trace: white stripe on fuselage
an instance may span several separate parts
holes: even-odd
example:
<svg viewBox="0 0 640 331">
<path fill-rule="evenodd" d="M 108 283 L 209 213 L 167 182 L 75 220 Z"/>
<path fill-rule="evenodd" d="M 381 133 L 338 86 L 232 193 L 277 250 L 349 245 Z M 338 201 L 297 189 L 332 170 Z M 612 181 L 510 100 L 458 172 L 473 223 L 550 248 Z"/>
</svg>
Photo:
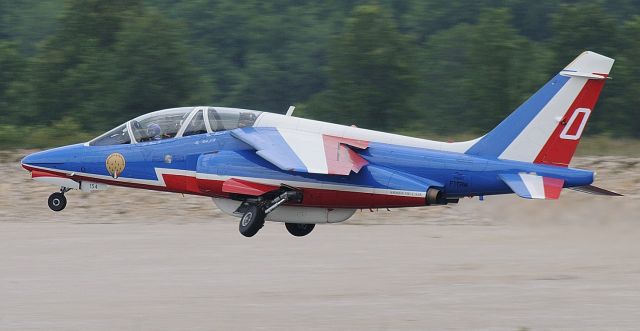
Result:
<svg viewBox="0 0 640 331">
<path fill-rule="evenodd" d="M 319 183 L 300 181 L 287 181 L 283 180 L 236 176 L 224 176 L 213 174 L 196 173 L 195 171 L 187 170 L 164 168 L 155 168 L 157 180 L 140 179 L 125 177 L 119 177 L 115 179 L 111 176 L 49 168 L 37 166 L 29 165 L 27 166 L 58 173 L 62 173 L 69 176 L 76 175 L 91 178 L 105 180 L 114 183 L 118 182 L 162 187 L 167 187 L 162 175 L 176 175 L 201 179 L 223 181 L 233 178 L 269 185 L 279 186 L 283 184 L 289 185 L 294 187 L 316 189 L 331 190 L 347 192 L 364 193 L 368 193 L 384 195 L 417 197 L 425 197 L 427 192 L 415 191 L 407 191 L 395 189 L 384 189 L 360 186 L 334 184 L 328 183 Z"/>
<path fill-rule="evenodd" d="M 312 120 L 308 119 L 265 112 L 261 114 L 254 125 L 254 127 L 274 127 L 280 129 L 285 129 L 329 135 L 344 138 L 383 143 L 409 147 L 413 147 L 444 151 L 464 153 L 482 137 L 470 141 L 451 143 L 434 141 L 377 131 Z M 316 152 L 322 153 L 323 149 Z"/>
<path fill-rule="evenodd" d="M 53 172 L 62 173 L 68 176 L 78 175 L 79 176 L 87 177 L 115 182 L 119 182 L 137 184 L 153 186 L 166 187 L 163 176 L 164 174 L 171 175 L 177 175 L 191 177 L 195 177 L 196 172 L 187 170 L 163 168 L 154 168 L 156 174 L 157 180 L 149 179 L 141 179 L 126 177 L 119 177 L 116 179 L 111 176 L 89 173 L 73 171 L 42 167 L 41 166 L 27 165 L 30 167 Z"/>
</svg>

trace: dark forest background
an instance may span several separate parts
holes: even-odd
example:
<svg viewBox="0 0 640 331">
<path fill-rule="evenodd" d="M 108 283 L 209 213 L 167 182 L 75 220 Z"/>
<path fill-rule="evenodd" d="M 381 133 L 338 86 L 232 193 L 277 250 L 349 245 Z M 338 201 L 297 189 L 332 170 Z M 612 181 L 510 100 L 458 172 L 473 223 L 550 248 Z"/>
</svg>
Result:
<svg viewBox="0 0 640 331">
<path fill-rule="evenodd" d="M 144 1 L 126 0 L 14 1 L 0 0 L 0 145 L 14 147 L 56 145 L 86 139 L 142 113 L 175 106 L 213 105 L 282 112 L 290 105 L 297 105 L 296 115 L 380 130 L 452 136 L 485 133 L 585 49 L 617 59 L 587 132 L 591 135 L 609 135 L 615 137 L 640 137 L 640 1 L 470 0 L 428 0 L 384 1 L 203 0 L 185 1 L 155 0 Z"/>
</svg>

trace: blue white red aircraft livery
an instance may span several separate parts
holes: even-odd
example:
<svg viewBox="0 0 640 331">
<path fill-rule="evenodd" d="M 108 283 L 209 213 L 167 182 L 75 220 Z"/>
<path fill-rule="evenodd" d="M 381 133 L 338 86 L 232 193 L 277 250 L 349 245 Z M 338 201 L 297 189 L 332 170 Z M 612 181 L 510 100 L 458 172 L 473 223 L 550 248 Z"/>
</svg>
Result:
<svg viewBox="0 0 640 331">
<path fill-rule="evenodd" d="M 514 193 L 526 199 L 557 199 L 564 187 L 594 194 L 618 195 L 592 185 L 595 172 L 568 167 L 603 86 L 613 65 L 613 59 L 591 52 L 584 52 L 555 76 L 489 133 L 475 140 L 453 143 L 439 142 L 300 118 L 291 115 L 292 109 L 285 115 L 250 110 L 219 107 L 187 107 L 162 110 L 140 116 L 86 143 L 71 145 L 31 154 L 22 160 L 22 166 L 31 173 L 32 179 L 60 186 L 60 190 L 49 197 L 49 207 L 56 212 L 66 207 L 65 193 L 72 189 L 87 191 L 102 190 L 111 185 L 213 197 L 216 205 L 225 212 L 240 218 L 240 233 L 248 237 L 255 235 L 266 221 L 284 222 L 288 231 L 295 236 L 303 236 L 311 232 L 317 223 L 345 222 L 358 209 L 408 207 L 456 203 L 463 197 Z"/>
</svg>

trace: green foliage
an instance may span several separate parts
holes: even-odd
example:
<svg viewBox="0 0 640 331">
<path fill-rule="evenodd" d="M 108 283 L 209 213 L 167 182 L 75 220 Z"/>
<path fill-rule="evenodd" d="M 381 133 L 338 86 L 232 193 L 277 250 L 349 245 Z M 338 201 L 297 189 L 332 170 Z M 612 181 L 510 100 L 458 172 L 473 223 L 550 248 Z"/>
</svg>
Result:
<svg viewBox="0 0 640 331">
<path fill-rule="evenodd" d="M 7 122 L 10 120 L 10 114 L 8 110 L 13 99 L 13 84 L 19 80 L 24 70 L 25 63 L 24 62 L 15 43 L 6 41 L 0 40 L 0 109 L 6 110 L 1 112 L 0 113 L 0 123 Z"/>
<path fill-rule="evenodd" d="M 546 80 L 535 80 L 537 74 L 546 72 L 543 61 L 540 57 L 544 53 L 537 52 L 531 42 L 518 34 L 511 24 L 512 16 L 507 8 L 485 10 L 479 16 L 478 21 L 470 35 L 469 46 L 469 69 L 465 75 L 467 76 L 465 89 L 470 92 L 470 107 L 463 113 L 465 121 L 470 121 L 466 126 L 480 133 L 487 131 L 496 125 L 510 113 Z"/>
<path fill-rule="evenodd" d="M 65 118 L 58 121 L 54 122 L 49 126 L 28 126 L 0 125 L 0 148 L 34 147 L 39 148 L 55 145 L 65 145 L 87 141 L 95 135 L 91 133 L 84 132 L 79 124 L 71 118 Z"/>
<path fill-rule="evenodd" d="M 17 126 L 4 124 L 0 124 L 0 148 L 13 148 L 23 146 L 22 139 L 23 141 L 23 132 Z"/>
<path fill-rule="evenodd" d="M 145 15 L 133 18 L 127 22 L 117 34 L 113 54 L 113 67 L 112 78 L 116 86 L 113 100 L 115 104 L 114 110 L 106 109 L 101 110 L 122 121 L 147 112 L 151 109 L 160 109 L 181 106 L 189 102 L 196 102 L 207 103 L 212 101 L 206 96 L 212 94 L 212 88 L 199 76 L 196 68 L 190 63 L 188 55 L 190 51 L 185 41 L 187 38 L 183 26 L 169 21 L 156 10 L 148 10 Z"/>
<path fill-rule="evenodd" d="M 329 62 L 329 88 L 324 95 L 316 99 L 317 117 L 329 120 L 334 119 L 344 123 L 355 123 L 369 128 L 387 130 L 403 125 L 410 116 L 411 111 L 407 107 L 407 100 L 412 96 L 415 89 L 416 79 L 414 59 L 415 50 L 408 37 L 399 33 L 389 15 L 379 6 L 368 5 L 356 7 L 351 18 L 348 19 L 344 32 L 333 41 L 330 47 Z"/>
<path fill-rule="evenodd" d="M 584 50 L 589 50 L 604 54 L 612 54 L 616 53 L 616 29 L 617 23 L 614 17 L 609 16 L 600 2 L 584 2 L 586 3 L 568 4 L 562 5 L 557 12 L 552 17 L 552 24 L 553 34 L 550 40 L 549 45 L 556 55 L 555 66 L 561 68 L 574 58 L 577 54 Z"/>
<path fill-rule="evenodd" d="M 621 45 L 613 72 L 613 79 L 609 81 L 607 87 L 603 90 L 603 94 L 606 98 L 601 105 L 602 111 L 597 112 L 600 126 L 599 129 L 603 132 L 612 134 L 620 132 L 626 135 L 630 135 L 640 137 L 640 95 L 640 67 L 637 60 L 640 59 L 640 41 L 637 37 L 627 40 Z M 625 36 L 640 36 L 640 16 L 634 16 L 622 26 L 620 35 Z"/>
<path fill-rule="evenodd" d="M 0 40 L 10 40 L 14 41 L 25 55 L 31 56 L 35 51 L 38 43 L 50 35 L 52 30 L 56 29 L 58 16 L 64 9 L 64 2 L 57 0 L 22 0 L 18 1 L 4 0 L 0 0 Z"/>
<path fill-rule="evenodd" d="M 0 1 L 0 146 L 43 146 L 87 139 L 90 133 L 101 132 L 139 114 L 173 106 L 210 104 L 282 112 L 292 103 L 298 106 L 297 115 L 376 129 L 453 136 L 478 135 L 494 126 L 578 54 L 589 49 L 617 59 L 614 69 L 586 133 L 607 136 L 640 137 L 640 70 L 636 62 L 640 55 L 640 7 L 637 0 L 606 1 L 566 0 L 481 0 L 335 1 L 305 2 L 285 0 L 264 1 L 198 0 L 190 1 L 142 0 L 48 0 Z"/>
<path fill-rule="evenodd" d="M 69 117 L 54 122 L 49 126 L 38 126 L 24 129 L 23 142 L 23 146 L 36 147 L 46 147 L 52 144 L 57 145 L 65 145 L 84 142 L 88 141 L 93 135 L 82 131 L 78 122 Z"/>
<path fill-rule="evenodd" d="M 483 133 L 495 126 L 536 90 L 549 79 L 548 66 L 551 56 L 548 51 L 540 48 L 538 44 L 523 37 L 510 25 L 512 18 L 507 9 L 487 9 L 481 13 L 476 24 L 460 24 L 432 35 L 425 46 L 420 69 L 423 84 L 421 94 L 414 100 L 430 130 L 438 134 L 452 134 L 467 132 Z"/>
</svg>

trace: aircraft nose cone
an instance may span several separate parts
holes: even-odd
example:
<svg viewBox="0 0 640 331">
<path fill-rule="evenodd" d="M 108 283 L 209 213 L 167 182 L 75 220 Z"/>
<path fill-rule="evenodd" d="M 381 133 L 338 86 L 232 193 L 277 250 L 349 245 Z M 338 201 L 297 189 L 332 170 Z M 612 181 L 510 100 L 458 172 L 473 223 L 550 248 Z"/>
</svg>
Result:
<svg viewBox="0 0 640 331">
<path fill-rule="evenodd" d="M 41 152 L 36 152 L 28 155 L 24 157 L 21 161 L 21 166 L 29 171 L 31 166 L 35 166 L 53 163 L 59 163 L 54 160 L 56 158 L 51 158 L 51 151 L 39 151 Z"/>
<path fill-rule="evenodd" d="M 34 154 L 31 154 L 26 156 L 19 162 L 21 162 L 21 166 L 25 169 L 28 170 L 30 170 L 26 167 L 33 163 L 33 159 L 32 155 Z"/>
<path fill-rule="evenodd" d="M 79 153 L 81 146 L 80 145 L 72 145 L 34 153 L 28 155 L 21 160 L 21 166 L 27 170 L 30 170 L 34 167 L 52 167 L 56 168 L 69 162 L 74 162 L 76 157 Z"/>
</svg>

